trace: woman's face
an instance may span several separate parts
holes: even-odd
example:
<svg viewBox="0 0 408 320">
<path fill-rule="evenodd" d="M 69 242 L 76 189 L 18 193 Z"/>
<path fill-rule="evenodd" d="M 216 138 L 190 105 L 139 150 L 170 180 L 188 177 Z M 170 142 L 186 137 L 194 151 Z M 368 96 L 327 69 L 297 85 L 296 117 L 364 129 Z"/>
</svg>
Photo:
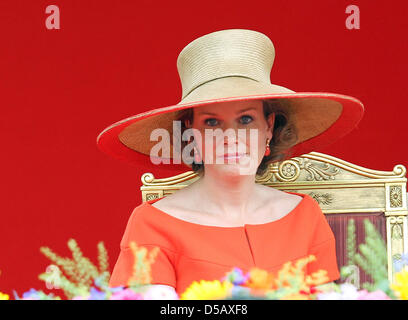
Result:
<svg viewBox="0 0 408 320">
<path fill-rule="evenodd" d="M 258 167 L 264 156 L 267 138 L 272 139 L 272 131 L 274 123 L 275 115 L 271 114 L 267 120 L 265 119 L 262 100 L 256 101 L 234 101 L 194 108 L 194 111 L 192 127 L 198 131 L 201 135 L 194 133 L 194 138 L 200 155 L 204 162 L 205 170 L 214 169 L 221 173 L 233 175 L 242 174 L 255 174 Z"/>
</svg>

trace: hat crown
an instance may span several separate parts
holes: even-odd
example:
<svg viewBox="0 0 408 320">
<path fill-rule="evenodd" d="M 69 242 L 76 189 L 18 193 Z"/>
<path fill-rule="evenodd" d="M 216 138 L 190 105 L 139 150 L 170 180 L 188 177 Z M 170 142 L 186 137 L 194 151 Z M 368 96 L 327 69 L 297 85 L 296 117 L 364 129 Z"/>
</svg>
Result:
<svg viewBox="0 0 408 320">
<path fill-rule="evenodd" d="M 182 86 L 182 100 L 196 88 L 210 81 L 221 78 L 235 76 L 248 78 L 256 81 L 270 84 L 270 74 L 273 64 L 275 56 L 275 50 L 272 41 L 264 34 L 256 31 L 243 29 L 230 29 L 213 32 L 200 37 L 191 42 L 183 48 L 178 57 L 177 62 L 178 71 Z"/>
</svg>

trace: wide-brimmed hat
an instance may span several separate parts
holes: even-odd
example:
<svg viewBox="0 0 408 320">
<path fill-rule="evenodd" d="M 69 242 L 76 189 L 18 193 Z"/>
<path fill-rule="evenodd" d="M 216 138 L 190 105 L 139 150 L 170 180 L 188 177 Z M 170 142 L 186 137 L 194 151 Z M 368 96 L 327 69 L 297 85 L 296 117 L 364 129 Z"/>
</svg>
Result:
<svg viewBox="0 0 408 320">
<path fill-rule="evenodd" d="M 141 161 L 149 161 L 151 148 L 159 142 L 150 140 L 151 131 L 160 128 L 167 130 L 172 138 L 173 132 L 173 120 L 177 120 L 182 110 L 216 103 L 221 109 L 224 105 L 222 102 L 252 100 L 284 99 L 286 108 L 290 109 L 290 120 L 295 125 L 298 137 L 297 144 L 291 148 L 291 157 L 307 153 L 328 145 L 339 139 L 356 127 L 364 112 L 363 104 L 356 98 L 340 94 L 321 92 L 295 92 L 287 88 L 271 83 L 270 75 L 275 56 L 275 49 L 271 40 L 261 32 L 243 29 L 228 29 L 210 33 L 197 38 L 182 49 L 177 60 L 177 66 L 182 86 L 182 97 L 179 103 L 137 114 L 117 122 L 104 129 L 97 137 L 97 146 L 104 152 L 118 159 L 137 164 Z M 176 151 L 171 140 L 170 158 L 174 157 Z"/>
</svg>

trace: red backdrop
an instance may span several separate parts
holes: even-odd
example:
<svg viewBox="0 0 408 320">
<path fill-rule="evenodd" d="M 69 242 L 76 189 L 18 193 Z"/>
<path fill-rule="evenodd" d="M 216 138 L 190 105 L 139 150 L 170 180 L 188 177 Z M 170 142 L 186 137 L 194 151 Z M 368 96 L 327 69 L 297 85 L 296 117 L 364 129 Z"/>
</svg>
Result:
<svg viewBox="0 0 408 320">
<path fill-rule="evenodd" d="M 66 245 L 68 238 L 75 238 L 85 254 L 96 262 L 96 244 L 103 240 L 110 255 L 111 271 L 119 253 L 119 244 L 131 211 L 141 203 L 140 176 L 145 172 L 154 171 L 155 176 L 164 177 L 178 172 L 149 167 L 148 163 L 136 167 L 111 159 L 96 148 L 96 136 L 108 125 L 124 118 L 150 109 L 177 103 L 182 95 L 176 65 L 177 54 L 188 43 L 199 36 L 222 29 L 237 28 L 253 29 L 268 34 L 276 47 L 276 59 L 271 75 L 271 82 L 298 91 L 327 91 L 355 96 L 365 104 L 365 115 L 357 129 L 340 141 L 320 151 L 368 168 L 389 171 L 397 164 L 407 165 L 406 101 L 408 97 L 406 85 L 408 45 L 406 39 L 408 6 L 406 1 L 329 1 L 325 0 L 305 1 L 284 0 L 254 1 L 143 1 L 139 0 L 103 1 L 77 0 L 61 1 L 1 0 L 0 5 L 0 27 L 1 39 L 0 62 L 1 118 L 1 162 L 0 291 L 12 294 L 12 288 L 21 294 L 33 287 L 48 292 L 37 276 L 44 271 L 49 262 L 39 251 L 40 246 L 48 246 L 63 256 L 71 254 Z M 61 30 L 48 30 L 45 26 L 45 8 L 52 3 L 60 7 Z M 345 28 L 346 7 L 351 4 L 359 5 L 361 18 L 359 31 Z"/>
</svg>

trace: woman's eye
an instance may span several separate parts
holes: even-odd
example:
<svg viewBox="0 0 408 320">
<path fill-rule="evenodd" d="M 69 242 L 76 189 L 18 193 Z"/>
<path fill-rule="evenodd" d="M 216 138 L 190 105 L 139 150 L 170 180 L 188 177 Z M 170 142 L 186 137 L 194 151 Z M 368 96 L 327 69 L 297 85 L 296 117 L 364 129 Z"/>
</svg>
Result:
<svg viewBox="0 0 408 320">
<path fill-rule="evenodd" d="M 206 125 L 213 126 L 217 125 L 218 122 L 217 121 L 215 118 L 210 118 L 208 119 L 207 119 L 204 121 Z"/>
<path fill-rule="evenodd" d="M 246 124 L 250 123 L 253 119 L 252 117 L 248 115 L 245 115 L 240 118 L 243 119 L 242 123 Z"/>
</svg>

